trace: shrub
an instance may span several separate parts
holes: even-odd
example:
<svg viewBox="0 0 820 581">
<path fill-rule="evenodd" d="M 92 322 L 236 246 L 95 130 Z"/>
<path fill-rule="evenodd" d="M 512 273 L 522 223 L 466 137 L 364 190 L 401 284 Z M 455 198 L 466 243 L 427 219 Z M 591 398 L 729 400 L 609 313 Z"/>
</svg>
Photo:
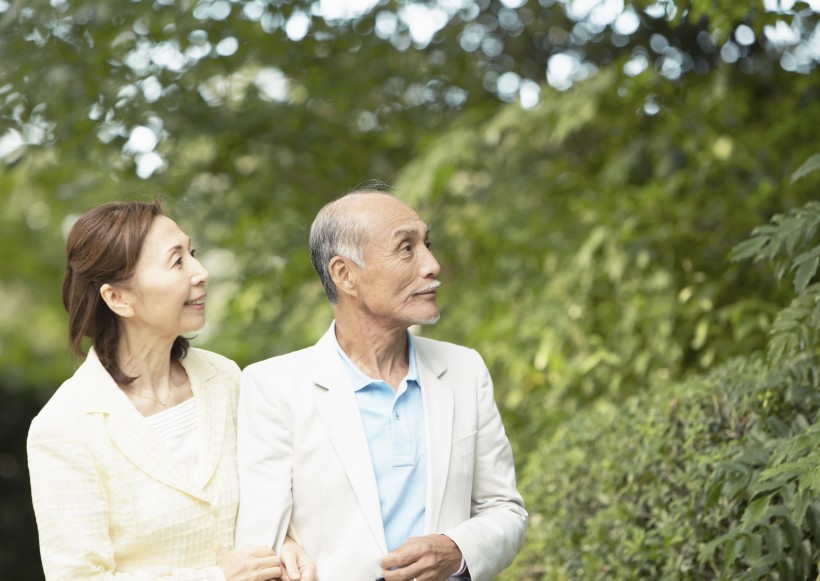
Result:
<svg viewBox="0 0 820 581">
<path fill-rule="evenodd" d="M 733 260 L 754 258 L 772 263 L 778 280 L 792 274 L 796 299 L 779 313 L 772 326 L 767 354 L 737 358 L 700 377 L 653 387 L 647 394 L 633 396 L 621 405 L 599 401 L 558 427 L 554 435 L 531 454 L 521 475 L 522 489 L 532 517 L 528 543 L 505 579 L 804 579 L 817 577 L 820 545 L 820 426 L 816 423 L 820 400 L 820 373 L 816 330 L 820 321 L 820 284 L 816 282 L 820 260 L 820 204 L 811 202 L 756 229 L 751 239 L 735 248 Z"/>
<path fill-rule="evenodd" d="M 805 361 L 772 371 L 759 359 L 734 359 L 708 375 L 665 387 L 652 394 L 632 397 L 622 407 L 602 403 L 566 422 L 552 439 L 532 453 L 520 479 L 532 518 L 527 545 L 506 578 L 581 579 L 661 579 L 765 578 L 775 571 L 783 578 L 806 579 L 820 556 L 818 485 L 820 437 L 815 419 L 820 402 L 817 360 Z"/>
</svg>

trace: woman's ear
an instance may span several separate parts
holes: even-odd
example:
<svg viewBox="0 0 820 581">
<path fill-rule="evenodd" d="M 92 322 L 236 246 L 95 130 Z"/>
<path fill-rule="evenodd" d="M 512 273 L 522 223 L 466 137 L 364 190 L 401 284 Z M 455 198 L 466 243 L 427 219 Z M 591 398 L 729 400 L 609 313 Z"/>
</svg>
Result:
<svg viewBox="0 0 820 581">
<path fill-rule="evenodd" d="M 126 318 L 132 317 L 134 314 L 133 306 L 131 302 L 132 298 L 130 294 L 121 289 L 106 283 L 101 286 L 100 291 L 100 296 L 112 312 L 119 316 Z"/>
<path fill-rule="evenodd" d="M 329 263 L 328 269 L 337 291 L 337 296 L 343 294 L 353 297 L 358 296 L 358 278 L 354 268 L 347 259 L 339 256 L 334 256 Z"/>
</svg>

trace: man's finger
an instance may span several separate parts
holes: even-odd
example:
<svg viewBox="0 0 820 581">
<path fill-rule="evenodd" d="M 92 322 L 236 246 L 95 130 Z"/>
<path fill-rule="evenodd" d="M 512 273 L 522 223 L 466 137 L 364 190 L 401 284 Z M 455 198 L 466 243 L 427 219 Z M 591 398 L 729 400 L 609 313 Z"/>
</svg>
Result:
<svg viewBox="0 0 820 581">
<path fill-rule="evenodd" d="M 298 581 L 300 578 L 300 572 L 296 556 L 290 552 L 281 554 L 281 565 L 286 577 L 286 581 Z"/>
<path fill-rule="evenodd" d="M 383 569 L 388 570 L 392 568 L 403 568 L 417 561 L 421 554 L 413 540 L 411 539 L 400 546 L 383 558 L 380 563 Z"/>
</svg>

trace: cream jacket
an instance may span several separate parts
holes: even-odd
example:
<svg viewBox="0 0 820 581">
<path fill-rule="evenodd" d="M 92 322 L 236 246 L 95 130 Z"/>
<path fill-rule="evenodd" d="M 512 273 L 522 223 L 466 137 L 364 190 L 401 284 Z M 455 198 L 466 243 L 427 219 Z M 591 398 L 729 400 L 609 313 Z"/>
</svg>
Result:
<svg viewBox="0 0 820 581">
<path fill-rule="evenodd" d="M 292 534 L 316 563 L 320 581 L 372 581 L 380 575 L 379 561 L 387 552 L 376 481 L 366 437 L 355 395 L 330 335 L 334 327 L 313 347 L 251 365 L 243 371 L 238 420 L 238 457 L 241 495 L 237 526 L 237 544 L 280 545 L 292 521 Z M 523 543 L 528 518 L 516 486 L 512 453 L 493 398 L 493 385 L 486 367 L 477 351 L 417 336 L 415 346 L 426 422 L 427 466 L 425 533 L 445 532 L 461 549 L 474 581 L 488 581 L 511 562 Z"/>
<path fill-rule="evenodd" d="M 44 571 L 48 580 L 225 580 L 221 570 L 215 566 L 219 550 L 232 547 L 238 496 L 238 485 L 235 467 L 235 409 L 240 371 L 234 362 L 211 352 L 191 348 L 183 362 L 196 400 L 201 446 L 200 470 L 194 474 L 182 467 L 101 365 L 93 349 L 73 377 L 63 384 L 32 422 L 28 439 L 28 461 Z"/>
</svg>

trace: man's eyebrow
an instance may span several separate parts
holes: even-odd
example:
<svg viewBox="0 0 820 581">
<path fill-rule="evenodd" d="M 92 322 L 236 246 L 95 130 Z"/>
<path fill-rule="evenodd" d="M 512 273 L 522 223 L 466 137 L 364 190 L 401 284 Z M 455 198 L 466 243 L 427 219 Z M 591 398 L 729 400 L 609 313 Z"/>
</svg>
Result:
<svg viewBox="0 0 820 581">
<path fill-rule="evenodd" d="M 393 232 L 391 238 L 395 239 L 398 238 L 407 238 L 415 236 L 419 233 L 417 229 L 403 228 Z M 426 224 L 425 231 L 425 235 L 431 231 L 431 226 Z"/>
</svg>

